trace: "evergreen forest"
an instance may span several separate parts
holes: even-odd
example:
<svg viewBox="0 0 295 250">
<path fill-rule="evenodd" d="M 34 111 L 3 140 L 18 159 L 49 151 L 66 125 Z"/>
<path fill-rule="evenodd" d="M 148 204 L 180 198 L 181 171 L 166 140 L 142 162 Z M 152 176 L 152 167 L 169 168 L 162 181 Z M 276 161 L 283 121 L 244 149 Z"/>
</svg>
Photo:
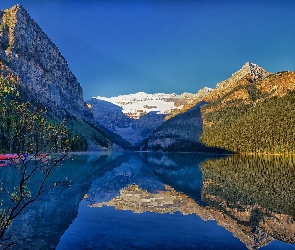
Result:
<svg viewBox="0 0 295 250">
<path fill-rule="evenodd" d="M 25 87 L 17 83 L 5 79 L 1 77 L 0 80 L 0 110 L 1 114 L 0 119 L 0 153 L 30 153 L 32 147 L 38 147 L 38 150 L 48 152 L 57 151 L 61 149 L 65 150 L 74 151 L 87 150 L 88 144 L 86 138 L 75 132 L 68 122 L 64 121 L 59 117 L 50 112 L 36 102 L 30 95 L 30 91 Z M 54 140 L 50 138 L 55 138 Z"/>
<path fill-rule="evenodd" d="M 205 145 L 213 147 L 218 147 L 238 153 L 284 154 L 295 154 L 295 131 L 294 129 L 295 115 L 294 111 L 295 107 L 295 92 L 291 91 L 287 94 L 281 97 L 276 96 L 269 98 L 263 98 L 263 100 L 258 102 L 254 102 L 261 94 L 254 86 L 248 90 L 253 102 L 248 103 L 241 100 L 232 100 L 231 104 L 220 107 L 222 100 L 218 100 L 202 107 L 202 115 L 205 122 L 203 125 L 203 131 L 201 136 L 201 140 Z"/>
</svg>

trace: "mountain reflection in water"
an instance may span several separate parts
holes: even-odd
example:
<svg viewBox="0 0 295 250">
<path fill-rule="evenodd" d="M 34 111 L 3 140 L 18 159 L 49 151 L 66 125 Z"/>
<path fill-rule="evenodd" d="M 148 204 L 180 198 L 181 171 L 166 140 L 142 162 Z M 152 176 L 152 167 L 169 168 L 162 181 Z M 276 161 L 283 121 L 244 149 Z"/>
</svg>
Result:
<svg viewBox="0 0 295 250">
<path fill-rule="evenodd" d="M 295 174 L 294 157 L 262 156 L 240 156 L 236 155 L 220 158 L 211 155 L 187 154 L 160 154 L 142 153 L 138 155 L 133 155 L 129 161 L 94 181 L 86 199 L 86 203 L 91 210 L 87 209 L 87 213 L 91 213 L 92 209 L 101 209 L 105 206 L 114 207 L 118 210 L 128 210 L 138 213 L 150 212 L 163 214 L 164 213 L 174 214 L 178 212 L 184 215 L 195 214 L 204 221 L 213 220 L 243 242 L 248 249 L 255 249 L 265 246 L 269 249 L 295 249 L 295 203 Z M 183 244 L 185 248 L 235 248 L 230 244 L 231 240 L 220 245 L 210 246 L 210 240 L 207 246 L 194 242 L 195 246 Z M 64 249 L 67 233 L 61 239 L 60 249 Z M 203 235 L 198 232 L 193 232 L 197 238 Z M 288 244 L 276 242 L 269 244 L 275 239 Z M 139 248 L 146 248 L 152 247 L 147 244 Z M 127 247 L 121 246 L 124 250 L 129 248 L 127 243 Z M 154 230 L 151 226 L 146 230 Z M 165 248 L 172 248 L 169 244 Z M 117 237 L 120 242 L 119 233 Z"/>
<path fill-rule="evenodd" d="M 295 162 L 294 157 L 263 156 L 218 156 L 202 154 L 119 153 L 101 153 L 89 154 L 85 153 L 71 161 L 65 161 L 52 176 L 53 180 L 68 178 L 72 184 L 69 188 L 54 188 L 28 207 L 24 213 L 13 222 L 8 234 L 13 235 L 14 239 L 19 245 L 19 249 L 157 249 L 256 249 L 260 247 L 264 249 L 295 249 Z M 0 169 L 0 177 L 10 178 L 12 173 L 5 173 L 5 169 Z"/>
</svg>

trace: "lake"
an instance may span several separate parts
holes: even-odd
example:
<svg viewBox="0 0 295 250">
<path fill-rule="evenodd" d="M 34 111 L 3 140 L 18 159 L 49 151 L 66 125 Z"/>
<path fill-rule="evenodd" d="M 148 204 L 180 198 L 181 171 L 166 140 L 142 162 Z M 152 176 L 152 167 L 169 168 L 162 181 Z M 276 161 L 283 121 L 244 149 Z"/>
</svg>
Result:
<svg viewBox="0 0 295 250">
<path fill-rule="evenodd" d="M 53 187 L 37 200 L 26 208 L 13 222 L 5 236 L 19 244 L 12 249 L 187 249 L 295 249 L 295 158 L 290 156 L 219 156 L 206 154 L 125 153 L 111 152 L 83 153 L 66 160 L 52 173 L 51 181 L 67 179 L 69 185 Z M 0 171 L 2 180 L 13 174 L 3 167 Z"/>
</svg>

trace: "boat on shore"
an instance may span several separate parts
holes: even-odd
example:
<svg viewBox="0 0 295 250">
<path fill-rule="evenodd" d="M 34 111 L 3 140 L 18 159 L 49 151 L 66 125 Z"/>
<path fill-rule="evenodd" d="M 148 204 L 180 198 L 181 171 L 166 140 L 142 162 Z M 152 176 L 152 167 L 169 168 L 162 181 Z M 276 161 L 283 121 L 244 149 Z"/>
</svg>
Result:
<svg viewBox="0 0 295 250">
<path fill-rule="evenodd" d="M 19 163 L 22 158 L 23 160 L 25 156 L 24 155 L 16 154 L 0 154 L 0 167 L 1 167 L 17 163 Z"/>
<path fill-rule="evenodd" d="M 36 155 L 32 155 L 16 154 L 0 154 L 0 167 L 7 166 L 13 164 L 20 163 L 21 160 L 23 160 L 26 162 L 30 161 L 32 160 L 37 161 L 41 160 L 42 162 L 46 162 L 49 157 L 50 156 L 46 153 L 41 153 L 43 154 Z"/>
</svg>

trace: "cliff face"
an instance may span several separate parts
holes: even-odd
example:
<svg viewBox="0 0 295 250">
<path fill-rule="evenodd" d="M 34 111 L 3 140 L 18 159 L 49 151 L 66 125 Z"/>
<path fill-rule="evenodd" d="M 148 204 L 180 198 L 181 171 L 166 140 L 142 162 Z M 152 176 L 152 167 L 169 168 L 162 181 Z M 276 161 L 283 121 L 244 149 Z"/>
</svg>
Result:
<svg viewBox="0 0 295 250">
<path fill-rule="evenodd" d="M 5 79 L 15 84 L 23 89 L 21 93 L 22 101 L 29 102 L 36 106 L 46 108 L 48 117 L 53 120 L 60 121 L 66 118 L 68 129 L 73 133 L 87 140 L 89 150 L 103 150 L 113 148 L 126 147 L 124 140 L 110 131 L 99 125 L 95 121 L 92 114 L 83 99 L 83 90 L 76 78 L 70 70 L 65 59 L 61 54 L 56 46 L 35 22 L 21 5 L 17 5 L 9 9 L 0 11 L 0 79 Z M 113 138 L 116 141 L 114 146 Z"/>
<path fill-rule="evenodd" d="M 1 74 L 7 72 L 7 67 L 14 73 L 17 78 L 37 95 L 40 102 L 46 102 L 46 100 L 50 100 L 63 107 L 73 114 L 79 117 L 84 117 L 87 112 L 87 108 L 83 99 L 83 90 L 76 78 L 70 70 L 65 59 L 61 54 L 56 46 L 35 22 L 21 5 L 17 5 L 9 9 L 0 12 L 0 46 Z"/>
</svg>

